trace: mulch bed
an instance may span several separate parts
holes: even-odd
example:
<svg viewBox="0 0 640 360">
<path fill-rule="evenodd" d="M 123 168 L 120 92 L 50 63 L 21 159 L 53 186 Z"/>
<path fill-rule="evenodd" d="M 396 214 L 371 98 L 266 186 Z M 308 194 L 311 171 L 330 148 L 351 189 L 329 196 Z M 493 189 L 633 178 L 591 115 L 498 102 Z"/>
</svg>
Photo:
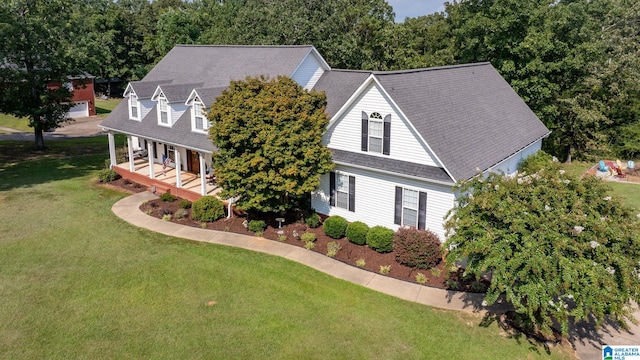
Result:
<svg viewBox="0 0 640 360">
<path fill-rule="evenodd" d="M 264 220 L 268 226 L 261 237 L 274 241 L 279 241 L 279 231 L 286 236 L 286 240 L 281 242 L 295 246 L 304 247 L 304 242 L 294 238 L 294 231 L 300 235 L 307 231 L 315 234 L 317 239 L 312 250 L 319 253 L 327 254 L 327 243 L 334 241 L 342 247 L 334 258 L 355 267 L 358 260 L 363 259 L 365 263 L 363 269 L 380 274 L 380 266 L 391 266 L 390 272 L 386 276 L 410 282 L 417 283 L 416 276 L 419 272 L 426 276 L 427 282 L 422 285 L 445 289 L 473 292 L 483 292 L 485 289 L 478 289 L 478 281 L 472 286 L 473 281 L 468 281 L 462 278 L 462 270 L 451 272 L 446 269 L 443 260 L 435 268 L 427 270 L 411 268 L 396 262 L 394 252 L 382 254 L 367 247 L 354 244 L 344 238 L 336 240 L 327 236 L 320 227 L 314 229 L 309 227 L 301 221 L 288 217 L 282 224 L 281 228 L 276 220 L 277 216 L 264 216 L 255 220 Z M 186 208 L 187 214 L 182 220 L 171 216 L 171 222 L 188 226 L 255 236 L 255 234 L 246 229 L 244 223 L 247 218 L 246 214 L 234 211 L 233 217 L 229 219 L 223 219 L 203 225 L 201 222 L 192 220 L 190 210 Z M 156 198 L 141 205 L 140 210 L 151 216 L 162 219 L 165 214 L 174 214 L 180 209 L 179 204 L 180 198 L 172 202 L 166 202 Z M 138 193 L 147 189 L 143 186 L 122 178 L 104 185 L 109 187 L 121 189 L 129 193 Z M 447 279 L 455 282 L 455 288 L 448 288 Z M 485 281 L 480 282 L 485 288 L 489 284 Z"/>
</svg>

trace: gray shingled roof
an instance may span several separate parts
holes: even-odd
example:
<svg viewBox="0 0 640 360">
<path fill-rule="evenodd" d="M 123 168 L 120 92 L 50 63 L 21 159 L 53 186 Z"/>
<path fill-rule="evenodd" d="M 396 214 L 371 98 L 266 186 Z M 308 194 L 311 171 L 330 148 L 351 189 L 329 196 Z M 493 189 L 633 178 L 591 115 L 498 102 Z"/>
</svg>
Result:
<svg viewBox="0 0 640 360">
<path fill-rule="evenodd" d="M 379 81 L 456 180 L 466 179 L 476 175 L 476 167 L 484 171 L 537 140 L 548 135 L 549 131 L 545 126 L 510 86 L 489 63 L 474 64 L 407 71 L 375 73 Z"/>
<path fill-rule="evenodd" d="M 331 118 L 337 113 L 358 88 L 371 74 L 371 72 L 363 71 L 339 70 L 332 70 L 324 73 L 315 85 L 314 90 L 324 91 L 327 98 L 327 105 L 326 112 Z"/>
<path fill-rule="evenodd" d="M 139 99 L 147 99 L 152 97 L 158 85 L 165 84 L 171 84 L 173 80 L 168 80 L 164 80 L 148 81 L 133 81 L 128 84 L 133 88 L 135 93 Z"/>
<path fill-rule="evenodd" d="M 210 107 L 218 96 L 221 95 L 222 91 L 229 87 L 217 87 L 215 88 L 205 88 L 195 89 L 198 95 L 203 103 L 205 107 Z"/>
<path fill-rule="evenodd" d="M 333 156 L 333 162 L 351 165 L 368 169 L 377 169 L 388 173 L 408 175 L 414 177 L 433 180 L 450 183 L 453 185 L 453 181 L 443 169 L 438 167 L 420 164 L 397 160 L 381 156 L 375 156 L 362 153 L 358 153 L 335 149 L 331 149 Z"/>
<path fill-rule="evenodd" d="M 183 84 L 185 83 L 175 84 L 161 84 L 159 85 L 168 102 L 170 103 L 179 102 L 185 102 L 193 90 L 194 89 L 202 86 L 202 82 L 197 83 L 191 83 Z"/>
<path fill-rule="evenodd" d="M 216 149 L 207 134 L 192 132 L 191 130 L 190 111 L 185 111 L 172 128 L 157 125 L 157 112 L 155 107 L 140 121 L 128 120 L 128 101 L 121 101 L 120 103 L 100 125 L 104 128 L 137 136 L 144 138 L 162 141 L 198 150 L 212 152 Z"/>
<path fill-rule="evenodd" d="M 201 45 L 177 45 L 143 78 L 143 82 L 167 79 L 174 79 L 174 83 L 182 83 L 205 82 L 201 87 L 220 87 L 228 86 L 231 80 L 242 80 L 248 76 L 267 75 L 273 77 L 279 75 L 291 75 L 304 58 L 313 48 L 312 46 L 226 46 Z"/>
</svg>

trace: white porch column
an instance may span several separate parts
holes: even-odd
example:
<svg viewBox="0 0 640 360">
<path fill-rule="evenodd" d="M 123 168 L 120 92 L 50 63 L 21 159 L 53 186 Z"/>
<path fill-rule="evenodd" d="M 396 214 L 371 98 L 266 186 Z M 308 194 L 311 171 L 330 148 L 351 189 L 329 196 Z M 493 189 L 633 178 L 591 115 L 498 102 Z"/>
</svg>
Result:
<svg viewBox="0 0 640 360">
<path fill-rule="evenodd" d="M 180 152 L 176 147 L 174 151 L 175 157 L 175 161 L 176 181 L 176 187 L 178 188 L 182 188 L 181 175 L 181 161 Z"/>
<path fill-rule="evenodd" d="M 155 177 L 154 165 L 155 153 L 155 149 L 153 145 L 154 143 L 150 140 L 147 144 L 148 159 L 149 169 L 149 177 L 152 179 L 156 178 Z"/>
<path fill-rule="evenodd" d="M 127 135 L 127 144 L 128 152 L 129 166 L 129 170 L 130 172 L 134 172 L 135 170 L 133 154 L 132 138 L 131 135 Z"/>
<path fill-rule="evenodd" d="M 206 180 L 207 182 L 206 175 L 206 167 L 205 158 L 202 152 L 199 152 L 200 173 L 201 183 L 201 195 L 205 196 L 207 194 L 206 191 Z"/>
<path fill-rule="evenodd" d="M 109 131 L 107 135 L 108 135 L 109 154 L 110 160 L 110 168 L 113 168 L 117 163 L 116 156 L 115 141 L 113 132 Z"/>
</svg>

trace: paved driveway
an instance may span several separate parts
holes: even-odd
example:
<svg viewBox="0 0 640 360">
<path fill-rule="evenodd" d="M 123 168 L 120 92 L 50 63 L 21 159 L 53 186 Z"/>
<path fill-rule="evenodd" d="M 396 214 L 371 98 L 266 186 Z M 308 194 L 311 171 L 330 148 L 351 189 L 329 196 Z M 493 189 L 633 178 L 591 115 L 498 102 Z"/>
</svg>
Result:
<svg viewBox="0 0 640 360">
<path fill-rule="evenodd" d="M 105 135 L 106 133 L 98 126 L 103 120 L 103 118 L 98 116 L 91 116 L 93 117 L 79 118 L 66 124 L 62 127 L 57 129 L 53 132 L 45 132 L 44 135 L 45 139 L 60 139 L 72 137 L 87 137 Z M 34 141 L 34 136 L 33 131 L 29 132 L 24 132 L 8 128 L 0 128 L 3 132 L 7 132 L 10 134 L 0 134 L 0 141 L 5 140 L 15 140 Z"/>
</svg>

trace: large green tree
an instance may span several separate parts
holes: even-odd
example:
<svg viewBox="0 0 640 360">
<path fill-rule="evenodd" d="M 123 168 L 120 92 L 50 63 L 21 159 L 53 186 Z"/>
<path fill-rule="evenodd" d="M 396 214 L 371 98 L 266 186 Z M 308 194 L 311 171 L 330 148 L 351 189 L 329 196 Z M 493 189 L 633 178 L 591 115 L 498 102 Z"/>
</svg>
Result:
<svg viewBox="0 0 640 360">
<path fill-rule="evenodd" d="M 41 149 L 45 147 L 44 143 L 43 130 L 55 129 L 69 119 L 65 116 L 70 106 L 71 91 L 63 84 L 68 82 L 68 76 L 78 74 L 73 55 L 77 51 L 72 40 L 76 35 L 72 14 L 74 13 L 73 5 L 63 0 L 5 0 L 0 5 L 0 38 L 2 42 L 0 49 L 0 111 L 20 117 L 28 117 L 29 125 L 34 128 L 36 148 Z"/>
<path fill-rule="evenodd" d="M 640 302 L 640 216 L 607 194 L 609 189 L 601 180 L 591 176 L 580 179 L 569 175 L 549 160 L 540 159 L 545 153 L 527 159 L 517 177 L 506 177 L 500 174 L 481 175 L 457 185 L 460 196 L 446 223 L 449 238 L 444 245 L 450 250 L 446 258 L 448 263 L 466 262 L 466 275 L 490 278 L 491 283 L 485 297 L 486 304 L 492 304 L 502 296 L 513 305 L 520 321 L 532 331 L 550 334 L 553 324 L 560 324 L 562 333 L 566 335 L 570 321 L 595 319 L 599 323 L 610 317 L 624 325 L 626 319 L 632 319 L 631 301 Z"/>
<path fill-rule="evenodd" d="M 305 90 L 290 78 L 281 76 L 275 79 L 260 77 L 231 82 L 230 87 L 220 95 L 210 109 L 208 117 L 212 124 L 209 135 L 218 149 L 213 155 L 213 168 L 219 183 L 223 190 L 222 197 L 238 197 L 237 206 L 243 210 L 255 212 L 284 212 L 301 205 L 311 191 L 319 187 L 320 175 L 329 172 L 333 166 L 330 152 L 322 143 L 322 137 L 329 120 L 325 112 L 326 99 L 323 93 Z"/>
</svg>

